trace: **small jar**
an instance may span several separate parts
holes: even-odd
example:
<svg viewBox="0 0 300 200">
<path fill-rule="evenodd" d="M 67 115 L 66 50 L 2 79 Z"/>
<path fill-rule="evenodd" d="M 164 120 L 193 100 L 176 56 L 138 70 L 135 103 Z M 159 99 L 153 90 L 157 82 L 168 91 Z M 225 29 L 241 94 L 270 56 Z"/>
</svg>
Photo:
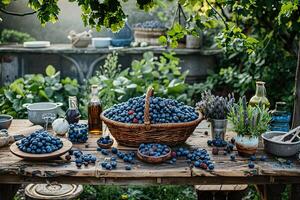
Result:
<svg viewBox="0 0 300 200">
<path fill-rule="evenodd" d="M 68 134 L 68 136 L 69 140 L 73 143 L 85 143 L 88 139 L 88 125 L 86 124 L 82 124 L 77 123 L 73 124 L 70 124 L 70 128 Z"/>
<path fill-rule="evenodd" d="M 279 131 L 288 132 L 290 127 L 291 115 L 291 113 L 287 111 L 286 104 L 285 102 L 276 102 L 275 110 L 271 111 L 271 115 L 272 119 L 271 120 L 270 127 L 271 131 Z"/>
</svg>

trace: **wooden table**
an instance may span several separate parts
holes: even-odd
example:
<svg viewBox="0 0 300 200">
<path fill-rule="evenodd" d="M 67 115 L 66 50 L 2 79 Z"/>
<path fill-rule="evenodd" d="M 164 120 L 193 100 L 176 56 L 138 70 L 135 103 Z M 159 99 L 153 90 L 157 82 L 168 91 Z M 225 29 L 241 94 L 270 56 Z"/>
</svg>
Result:
<svg viewBox="0 0 300 200">
<path fill-rule="evenodd" d="M 96 151 L 97 146 L 96 141 L 98 137 L 91 134 L 86 144 L 74 145 L 74 148 L 78 148 L 87 153 L 91 153 L 97 156 L 97 161 L 95 165 L 83 166 L 77 169 L 73 157 L 71 161 L 67 161 L 62 157 L 58 159 L 45 162 L 32 162 L 23 160 L 13 155 L 6 146 L 0 149 L 0 184 L 9 184 L 32 183 L 42 183 L 56 181 L 61 183 L 94 184 L 98 185 L 105 184 L 112 184 L 125 185 L 132 184 L 136 185 L 159 184 L 209 185 L 214 184 L 271 184 L 300 183 L 300 162 L 292 157 L 293 163 L 291 166 L 281 163 L 275 158 L 270 155 L 266 161 L 255 161 L 255 169 L 248 169 L 248 159 L 240 156 L 236 156 L 236 161 L 230 161 L 229 155 L 224 156 L 221 150 L 218 155 L 212 155 L 211 148 L 207 146 L 207 139 L 210 139 L 210 129 L 207 122 L 202 122 L 192 135 L 188 140 L 185 146 L 191 148 L 203 148 L 207 149 L 211 156 L 211 160 L 215 163 L 215 169 L 211 171 L 190 167 L 187 163 L 185 159 L 178 159 L 176 164 L 169 164 L 165 163 L 158 165 L 145 164 L 139 161 L 133 165 L 133 169 L 129 171 L 125 170 L 125 165 L 123 161 L 118 160 L 118 166 L 116 170 L 106 170 L 101 167 L 101 164 L 107 157 Z M 12 134 L 26 127 L 33 126 L 28 120 L 13 120 L 12 124 L 9 131 Z M 124 151 L 135 151 L 135 149 L 121 146 L 118 146 L 119 150 Z M 225 135 L 226 139 L 230 139 L 234 134 L 230 131 Z M 263 149 L 258 150 L 257 156 L 264 154 Z M 205 135 L 206 130 L 209 134 Z M 235 149 L 233 153 L 237 153 Z"/>
</svg>

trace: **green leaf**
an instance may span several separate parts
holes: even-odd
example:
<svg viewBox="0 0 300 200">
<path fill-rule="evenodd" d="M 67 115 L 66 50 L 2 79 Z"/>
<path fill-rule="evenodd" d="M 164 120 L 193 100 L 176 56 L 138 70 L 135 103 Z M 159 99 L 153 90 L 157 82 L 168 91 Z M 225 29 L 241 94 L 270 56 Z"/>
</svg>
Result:
<svg viewBox="0 0 300 200">
<path fill-rule="evenodd" d="M 52 65 L 48 65 L 46 69 L 46 75 L 50 77 L 51 76 L 55 75 L 56 71 L 54 67 Z"/>
</svg>

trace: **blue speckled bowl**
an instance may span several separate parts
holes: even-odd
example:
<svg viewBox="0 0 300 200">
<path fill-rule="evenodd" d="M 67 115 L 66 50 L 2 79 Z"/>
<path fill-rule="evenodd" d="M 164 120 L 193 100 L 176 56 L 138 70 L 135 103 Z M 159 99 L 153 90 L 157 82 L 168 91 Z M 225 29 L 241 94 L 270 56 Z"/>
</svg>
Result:
<svg viewBox="0 0 300 200">
<path fill-rule="evenodd" d="M 128 39 L 112 39 L 111 41 L 111 45 L 117 47 L 130 46 L 130 44 L 132 41 L 132 39 L 130 38 Z"/>
</svg>

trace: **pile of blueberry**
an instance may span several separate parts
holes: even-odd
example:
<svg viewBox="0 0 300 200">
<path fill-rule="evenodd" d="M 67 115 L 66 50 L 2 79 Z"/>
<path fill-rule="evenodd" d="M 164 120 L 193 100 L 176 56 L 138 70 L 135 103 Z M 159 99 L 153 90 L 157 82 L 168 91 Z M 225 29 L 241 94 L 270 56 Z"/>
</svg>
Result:
<svg viewBox="0 0 300 200">
<path fill-rule="evenodd" d="M 186 158 L 188 163 L 189 163 L 197 168 L 213 170 L 214 169 L 214 165 L 212 161 L 211 162 L 210 157 L 208 153 L 205 149 L 197 149 L 191 150 L 191 151 L 185 148 L 179 148 L 177 151 L 173 151 L 171 154 L 173 158 L 169 161 L 170 164 L 174 164 L 176 162 L 176 158 L 180 157 L 184 157 Z"/>
<path fill-rule="evenodd" d="M 113 147 L 111 149 L 111 153 L 116 155 L 118 157 L 113 156 L 108 160 L 110 161 L 105 160 L 105 161 L 101 163 L 101 165 L 104 169 L 111 170 L 116 168 L 117 166 L 117 158 L 121 159 L 122 160 L 127 164 L 125 167 L 126 170 L 131 170 L 131 164 L 135 164 L 135 156 L 136 156 L 134 152 L 125 153 L 118 150 L 117 148 Z M 104 149 L 98 146 L 97 151 L 102 153 L 104 155 L 108 156 L 110 152 L 109 151 L 108 149 Z"/>
<path fill-rule="evenodd" d="M 76 166 L 80 168 L 83 165 L 88 166 L 90 164 L 95 164 L 96 160 L 97 160 L 95 155 L 89 154 L 85 154 L 81 151 L 79 150 L 75 150 L 77 151 L 70 150 L 69 153 L 68 157 L 67 155 L 66 158 L 67 160 L 71 159 L 71 155 L 74 155 L 75 159 Z"/>
<path fill-rule="evenodd" d="M 104 144 L 109 144 L 113 143 L 113 141 L 110 137 L 109 134 L 108 136 L 102 137 L 100 137 L 97 141 L 97 143 Z"/>
<path fill-rule="evenodd" d="M 152 144 L 141 144 L 139 147 L 139 152 L 143 155 L 157 157 L 163 156 L 167 155 L 170 151 L 170 148 L 166 145 L 154 143 Z"/>
<path fill-rule="evenodd" d="M 24 138 L 18 142 L 17 143 L 18 148 L 22 151 L 27 153 L 38 154 L 42 154 L 51 153 L 58 150 L 58 149 L 62 148 L 63 144 L 60 138 L 55 137 L 51 135 L 46 131 L 37 131 L 28 136 L 29 137 Z"/>
<path fill-rule="evenodd" d="M 174 123 L 187 122 L 192 121 L 197 119 L 199 115 L 193 107 L 185 105 L 181 102 L 172 99 L 168 99 L 159 97 L 150 97 L 150 121 L 152 124 L 163 123 Z M 106 117 L 112 120 L 125 123 L 133 123 L 144 124 L 145 96 L 141 96 L 139 97 L 135 97 L 130 99 L 126 102 L 115 105 L 104 113 Z"/>
<path fill-rule="evenodd" d="M 85 143 L 88 139 L 88 128 L 87 124 L 82 124 L 77 123 L 73 124 L 70 124 L 69 132 L 68 133 L 68 137 L 71 142 L 76 143 Z"/>
<path fill-rule="evenodd" d="M 150 20 L 152 21 L 147 21 L 140 23 L 135 24 L 134 27 L 137 28 L 142 28 L 157 29 L 165 29 L 165 27 L 161 22 L 154 20 Z"/>
</svg>

